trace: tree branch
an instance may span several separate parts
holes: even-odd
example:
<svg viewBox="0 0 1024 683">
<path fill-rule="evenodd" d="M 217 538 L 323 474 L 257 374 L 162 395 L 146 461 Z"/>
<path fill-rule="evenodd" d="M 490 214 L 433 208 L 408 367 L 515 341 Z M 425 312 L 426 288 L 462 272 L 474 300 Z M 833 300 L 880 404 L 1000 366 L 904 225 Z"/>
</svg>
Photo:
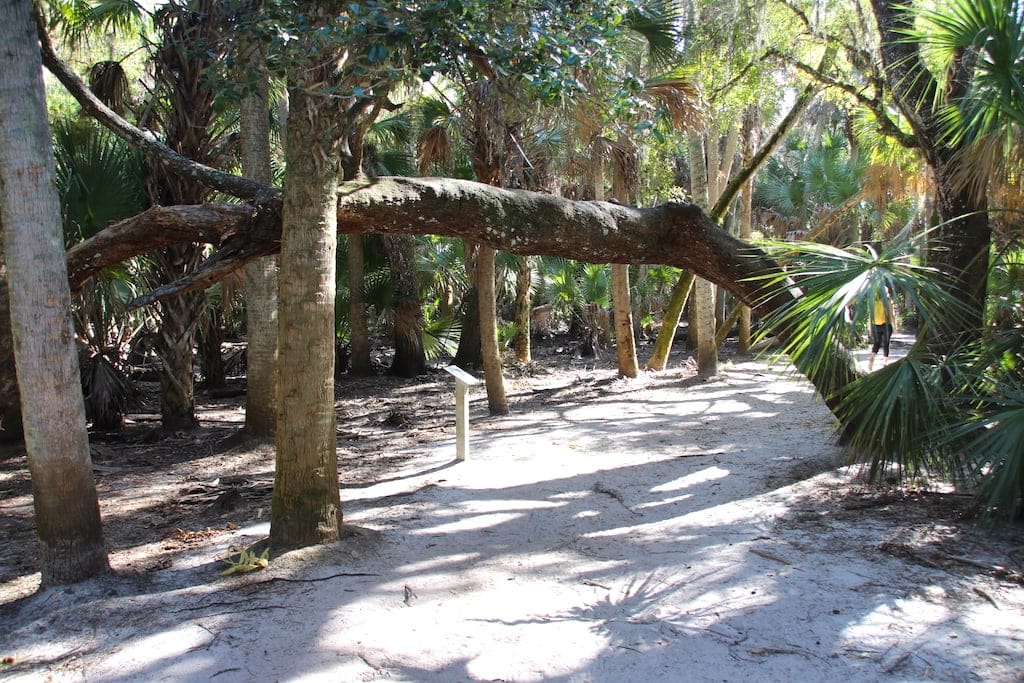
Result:
<svg viewBox="0 0 1024 683">
<path fill-rule="evenodd" d="M 94 95 L 85 83 L 56 53 L 38 13 L 36 17 L 43 64 L 60 81 L 86 112 L 99 121 L 116 135 L 147 154 L 156 157 L 169 169 L 178 175 L 190 178 L 208 187 L 242 199 L 253 199 L 259 196 L 274 194 L 277 190 L 252 180 L 244 178 L 200 164 L 179 154 L 163 143 L 151 132 L 137 128 L 111 110 Z"/>
<path fill-rule="evenodd" d="M 915 136 L 900 129 L 896 122 L 889 116 L 881 99 L 877 97 L 868 97 L 859 89 L 848 83 L 843 82 L 826 74 L 821 70 L 795 59 L 791 58 L 776 51 L 776 55 L 787 61 L 799 70 L 807 74 L 825 86 L 836 88 L 849 95 L 862 105 L 871 111 L 878 123 L 880 132 L 893 138 L 901 145 L 908 149 L 918 148 L 919 144 Z"/>
<path fill-rule="evenodd" d="M 790 111 L 772 134 L 744 167 L 734 176 L 730 180 L 709 213 L 711 219 L 717 222 L 721 220 L 744 184 L 756 171 L 795 125 L 810 104 L 817 92 L 817 85 L 812 83 L 806 86 Z M 829 63 L 834 56 L 835 48 L 829 48 L 822 59 L 822 68 Z"/>
</svg>

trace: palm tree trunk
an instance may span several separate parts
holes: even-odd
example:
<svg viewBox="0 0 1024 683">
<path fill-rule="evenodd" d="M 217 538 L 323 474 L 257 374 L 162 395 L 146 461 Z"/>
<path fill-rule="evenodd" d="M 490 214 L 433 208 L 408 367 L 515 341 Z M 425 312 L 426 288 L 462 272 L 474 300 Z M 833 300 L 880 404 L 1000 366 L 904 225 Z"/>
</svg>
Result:
<svg viewBox="0 0 1024 683">
<path fill-rule="evenodd" d="M 267 256 L 250 263 L 243 272 L 245 287 L 247 340 L 245 432 L 254 437 L 268 437 L 274 435 L 277 414 L 276 387 L 277 359 L 277 270 L 278 256 Z M 269 82 L 265 70 L 260 70 L 255 77 L 254 90 L 242 100 L 240 107 L 240 131 L 242 164 L 244 176 L 269 185 L 272 179 L 269 114 Z M 249 64 L 251 69 L 259 59 L 254 59 Z"/>
<path fill-rule="evenodd" d="M 14 0 L 0 5 L 0 41 L 5 47 L 5 63 L 0 72 L 0 216 L 10 289 L 10 310 L 16 363 L 24 412 L 25 443 L 32 483 L 42 582 L 46 584 L 75 582 L 105 572 L 108 566 L 91 463 L 72 322 L 60 211 L 32 1 Z"/>
<path fill-rule="evenodd" d="M 366 297 L 364 289 L 365 277 L 365 253 L 362 233 L 348 235 L 346 256 L 350 299 L 349 304 L 348 318 L 350 330 L 350 365 L 349 372 L 354 376 L 369 376 L 372 371 Z"/>
<path fill-rule="evenodd" d="M 389 373 L 396 376 L 410 378 L 423 374 L 426 370 L 426 360 L 422 337 L 425 325 L 415 259 L 415 238 L 410 235 L 384 235 L 382 239 L 391 270 L 395 289 L 394 332 L 394 357 Z"/>
<path fill-rule="evenodd" d="M 691 346 L 696 346 L 698 373 L 705 377 L 717 374 L 717 349 L 714 344 L 715 325 L 714 321 L 715 309 L 714 285 L 702 277 L 695 280 L 692 305 L 693 313 L 689 330 L 689 341 Z M 717 142 L 693 130 L 689 134 L 691 181 L 691 194 L 694 202 L 705 210 L 710 202 L 710 173 L 717 170 L 717 165 L 713 169 L 705 155 L 705 149 L 713 149 L 715 153 L 713 158 L 717 160 Z"/>
<path fill-rule="evenodd" d="M 160 302 L 160 324 L 157 331 L 158 337 L 157 352 L 161 361 L 160 379 L 161 387 L 161 423 L 164 430 L 170 431 L 195 429 L 199 424 L 195 414 L 193 363 L 195 359 L 194 347 L 197 327 L 201 320 L 201 312 L 205 295 L 201 292 L 187 294 Z M 166 249 L 159 257 L 177 249 Z"/>
<path fill-rule="evenodd" d="M 290 89 L 292 112 L 288 124 L 286 153 L 288 168 L 283 190 L 279 325 L 279 377 L 276 470 L 271 513 L 270 541 L 274 547 L 305 546 L 337 540 L 341 532 L 342 516 L 338 480 L 334 402 L 335 312 L 337 229 L 336 198 L 340 173 L 339 148 L 346 132 L 337 128 L 337 104 L 315 94 L 319 79 L 331 77 L 317 69 L 298 70 L 297 82 Z"/>
<path fill-rule="evenodd" d="M 532 269 L 531 257 L 525 256 L 519 256 L 516 261 L 517 268 L 515 314 L 516 335 L 513 343 L 516 359 L 522 363 L 532 363 L 531 340 L 531 315 Z"/>
<path fill-rule="evenodd" d="M 481 245 L 478 257 L 479 306 L 481 327 L 481 346 L 488 401 L 489 412 L 493 415 L 508 415 L 509 409 L 502 374 L 502 360 L 496 325 L 497 319 L 495 285 L 495 250 L 489 246 Z"/>
</svg>

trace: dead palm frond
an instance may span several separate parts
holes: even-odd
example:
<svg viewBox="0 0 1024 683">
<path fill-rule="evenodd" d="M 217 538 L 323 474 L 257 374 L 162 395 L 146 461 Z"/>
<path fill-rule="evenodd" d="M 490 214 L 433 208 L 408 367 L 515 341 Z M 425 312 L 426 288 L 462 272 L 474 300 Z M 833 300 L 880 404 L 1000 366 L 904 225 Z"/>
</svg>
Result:
<svg viewBox="0 0 1024 683">
<path fill-rule="evenodd" d="M 424 132 L 417 145 L 417 153 L 418 167 L 420 175 L 428 175 L 431 166 L 438 166 L 446 170 L 451 168 L 453 161 L 453 155 L 450 135 L 445 127 L 437 125 Z"/>
<path fill-rule="evenodd" d="M 656 104 L 667 114 L 673 125 L 681 129 L 703 125 L 706 106 L 701 91 L 695 79 L 686 74 L 676 72 L 649 79 L 644 83 L 643 95 Z"/>
<path fill-rule="evenodd" d="M 87 420 L 92 421 L 93 429 L 120 429 L 123 425 L 124 414 L 137 393 L 130 379 L 102 353 L 96 353 L 82 363 L 81 373 Z"/>
<path fill-rule="evenodd" d="M 131 100 L 128 78 L 120 62 L 116 61 L 102 61 L 94 64 L 90 67 L 87 75 L 90 88 L 100 100 L 116 113 L 123 116 Z"/>
</svg>

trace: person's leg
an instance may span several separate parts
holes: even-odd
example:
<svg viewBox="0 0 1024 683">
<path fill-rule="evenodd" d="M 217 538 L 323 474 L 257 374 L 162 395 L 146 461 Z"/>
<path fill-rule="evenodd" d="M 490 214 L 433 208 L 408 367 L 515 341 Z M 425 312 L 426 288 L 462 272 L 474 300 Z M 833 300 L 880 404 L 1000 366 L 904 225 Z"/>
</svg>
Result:
<svg viewBox="0 0 1024 683">
<path fill-rule="evenodd" d="M 868 371 L 872 371 L 875 358 L 882 344 L 882 340 L 879 328 L 882 326 L 871 324 L 872 345 L 867 367 Z"/>
<path fill-rule="evenodd" d="M 883 367 L 887 366 L 890 350 L 890 344 L 892 332 L 892 324 L 887 324 L 882 327 L 881 333 L 882 337 L 881 343 L 881 347 L 883 355 Z"/>
</svg>

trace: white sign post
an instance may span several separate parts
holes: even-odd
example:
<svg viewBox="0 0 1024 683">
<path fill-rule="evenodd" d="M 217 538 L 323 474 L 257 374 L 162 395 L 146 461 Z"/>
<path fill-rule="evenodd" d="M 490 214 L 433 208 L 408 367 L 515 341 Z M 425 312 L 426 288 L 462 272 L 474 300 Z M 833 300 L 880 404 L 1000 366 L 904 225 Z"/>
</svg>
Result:
<svg viewBox="0 0 1024 683">
<path fill-rule="evenodd" d="M 468 387 L 481 383 L 478 379 L 456 366 L 450 365 L 443 369 L 453 376 L 456 382 L 455 401 L 456 423 L 456 460 L 464 461 L 468 453 L 469 414 L 468 407 Z"/>
</svg>

